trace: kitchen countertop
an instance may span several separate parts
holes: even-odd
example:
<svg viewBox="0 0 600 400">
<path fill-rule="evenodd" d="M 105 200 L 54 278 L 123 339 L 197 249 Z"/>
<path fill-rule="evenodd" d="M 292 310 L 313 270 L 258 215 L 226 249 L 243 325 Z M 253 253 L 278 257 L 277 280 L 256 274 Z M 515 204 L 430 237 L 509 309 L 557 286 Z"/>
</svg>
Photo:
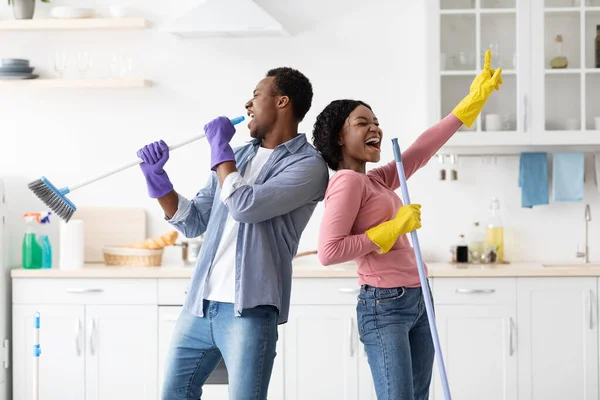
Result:
<svg viewBox="0 0 600 400">
<path fill-rule="evenodd" d="M 462 265 L 447 263 L 432 262 L 427 264 L 429 271 L 429 277 L 526 277 L 589 276 L 600 277 L 600 264 L 584 264 L 580 263 L 566 264 L 547 264 L 531 262 L 490 265 Z M 191 278 L 194 269 L 190 267 L 183 267 L 179 265 L 166 265 L 159 267 L 143 267 L 109 266 L 102 264 L 86 264 L 83 268 L 74 270 L 48 269 L 27 270 L 19 268 L 11 270 L 11 277 L 16 278 Z M 356 269 L 356 263 L 351 262 L 325 267 L 320 264 L 316 256 L 307 256 L 293 260 L 293 278 L 357 278 Z"/>
</svg>

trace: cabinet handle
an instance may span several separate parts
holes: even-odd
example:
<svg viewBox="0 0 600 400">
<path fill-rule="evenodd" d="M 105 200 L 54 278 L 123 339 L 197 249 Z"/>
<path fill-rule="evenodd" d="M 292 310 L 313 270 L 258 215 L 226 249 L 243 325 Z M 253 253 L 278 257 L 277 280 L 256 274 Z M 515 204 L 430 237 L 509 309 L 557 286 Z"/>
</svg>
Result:
<svg viewBox="0 0 600 400">
<path fill-rule="evenodd" d="M 514 355 L 514 322 L 512 317 L 510 317 L 509 320 L 509 354 L 510 356 Z"/>
<path fill-rule="evenodd" d="M 8 339 L 4 339 L 3 343 L 4 355 L 4 368 L 7 369 L 10 367 L 9 348 L 9 341 Z"/>
<path fill-rule="evenodd" d="M 66 291 L 68 293 L 78 293 L 76 294 L 83 293 L 94 293 L 103 292 L 103 289 L 99 288 L 91 288 L 87 289 L 81 288 L 67 288 Z"/>
<path fill-rule="evenodd" d="M 525 95 L 523 100 L 524 104 L 524 114 L 523 118 L 524 128 L 524 132 L 527 132 L 528 120 L 528 99 L 527 95 Z"/>
<path fill-rule="evenodd" d="M 358 294 L 360 292 L 360 288 L 340 288 L 337 290 L 341 293 L 347 293 L 351 294 L 354 293 Z"/>
<path fill-rule="evenodd" d="M 593 290 L 590 290 L 589 297 L 589 328 L 590 330 L 594 328 L 594 319 L 593 315 L 594 307 L 593 308 L 594 300 L 594 294 Z"/>
<path fill-rule="evenodd" d="M 353 336 L 354 331 L 353 326 L 354 328 L 353 319 L 354 318 L 350 318 L 349 323 L 349 341 L 350 357 L 353 357 L 354 355 Z"/>
<path fill-rule="evenodd" d="M 456 288 L 456 293 L 463 294 L 490 294 L 495 293 L 495 289 L 474 289 L 458 288 L 457 290 Z"/>
<path fill-rule="evenodd" d="M 81 323 L 79 318 L 76 319 L 75 336 L 75 340 L 76 354 L 78 357 L 81 356 Z"/>
<path fill-rule="evenodd" d="M 96 318 L 92 318 L 92 324 L 91 328 L 89 341 L 90 343 L 90 353 L 92 356 L 95 355 L 96 349 Z"/>
</svg>

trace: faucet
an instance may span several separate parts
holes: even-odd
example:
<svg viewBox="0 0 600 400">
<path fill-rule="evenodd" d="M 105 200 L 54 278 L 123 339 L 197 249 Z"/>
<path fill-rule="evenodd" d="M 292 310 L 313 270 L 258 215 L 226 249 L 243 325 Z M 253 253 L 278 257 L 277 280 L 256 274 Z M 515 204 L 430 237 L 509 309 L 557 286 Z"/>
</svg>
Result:
<svg viewBox="0 0 600 400">
<path fill-rule="evenodd" d="M 583 263 L 589 263 L 589 250 L 588 237 L 589 239 L 588 230 L 588 225 L 591 220 L 591 213 L 589 204 L 586 204 L 584 217 L 585 219 L 585 247 L 584 252 L 577 251 L 576 256 L 578 258 L 583 258 Z"/>
</svg>

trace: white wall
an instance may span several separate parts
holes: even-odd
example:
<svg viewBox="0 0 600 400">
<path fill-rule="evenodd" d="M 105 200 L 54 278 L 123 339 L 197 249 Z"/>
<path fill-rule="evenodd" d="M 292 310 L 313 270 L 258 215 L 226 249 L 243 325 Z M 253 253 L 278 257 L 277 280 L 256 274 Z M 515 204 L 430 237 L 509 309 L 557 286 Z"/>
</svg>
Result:
<svg viewBox="0 0 600 400">
<path fill-rule="evenodd" d="M 23 57 L 29 59 L 43 75 L 53 75 L 51 60 L 55 50 L 66 50 L 72 55 L 81 50 L 93 52 L 95 59 L 89 76 L 105 74 L 111 52 L 122 51 L 134 56 L 134 74 L 156 81 L 156 87 L 142 90 L 91 90 L 13 91 L 0 93 L 0 129 L 3 139 L 0 149 L 0 175 L 5 180 L 8 192 L 11 265 L 18 265 L 23 227 L 21 217 L 24 212 L 43 207 L 26 187 L 27 182 L 45 175 L 58 185 L 70 184 L 130 160 L 141 145 L 161 138 L 172 144 L 200 131 L 205 122 L 218 115 L 236 116 L 244 112 L 243 106 L 257 83 L 269 68 L 286 65 L 298 68 L 311 79 L 315 92 L 313 107 L 300 129 L 310 135 L 315 116 L 331 100 L 344 97 L 360 98 L 372 104 L 388 139 L 397 136 L 403 149 L 426 127 L 425 68 L 426 32 L 423 3 L 374 0 L 367 6 L 358 1 L 303 2 L 263 0 L 262 4 L 279 13 L 295 7 L 284 19 L 291 21 L 295 35 L 289 38 L 181 40 L 157 29 L 139 32 L 15 33 L 0 36 L 0 57 Z M 420 234 L 421 245 L 428 260 L 448 260 L 448 249 L 460 233 L 466 233 L 474 220 L 484 220 L 491 196 L 500 197 L 507 227 L 507 258 L 514 260 L 573 261 L 577 243 L 583 240 L 583 204 L 562 204 L 527 210 L 520 208 L 520 191 L 517 184 L 518 156 L 499 160 L 497 165 L 482 165 L 479 159 L 460 159 L 458 182 L 441 182 L 437 180 L 439 165 L 433 161 L 410 181 L 411 200 L 423 204 L 423 228 Z M 147 197 L 142 173 L 136 168 L 74 192 L 68 196 L 78 205 L 135 205 L 147 208 L 150 224 L 149 235 L 160 234 L 169 229 L 156 202 Z M 176 151 L 167 165 L 167 170 L 178 191 L 190 197 L 207 180 L 209 152 L 204 142 Z M 138 1 L 156 25 L 177 11 L 177 2 Z M 300 247 L 301 251 L 316 248 L 322 204 L 306 230 Z M 600 213 L 597 192 L 588 184 L 586 198 L 592 205 L 593 216 Z M 178 261 L 179 252 L 177 247 L 166 252 L 166 261 Z M 241 127 L 235 140 L 238 145 L 248 138 L 246 127 Z M 597 217 L 593 222 L 591 239 L 597 238 L 600 225 Z M 391 158 L 391 149 L 387 140 L 383 154 L 386 160 Z M 1 18 L 12 18 L 9 8 L 3 6 Z M 77 73 L 72 60 L 66 75 Z M 592 257 L 600 260 L 600 248 L 594 248 Z M 39 10 L 47 10 L 49 6 L 38 2 Z M 81 5 L 93 4 L 82 0 Z"/>
</svg>

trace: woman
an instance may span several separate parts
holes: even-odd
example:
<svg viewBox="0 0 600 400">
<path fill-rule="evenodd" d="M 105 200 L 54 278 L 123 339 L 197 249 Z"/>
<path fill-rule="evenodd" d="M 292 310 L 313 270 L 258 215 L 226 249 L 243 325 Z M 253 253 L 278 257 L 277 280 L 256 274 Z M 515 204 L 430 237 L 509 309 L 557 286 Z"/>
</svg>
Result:
<svg viewBox="0 0 600 400">
<path fill-rule="evenodd" d="M 419 204 L 404 205 L 394 191 L 400 187 L 395 160 L 384 166 L 366 172 L 366 163 L 380 161 L 380 149 L 383 133 L 370 106 L 362 101 L 336 100 L 329 104 L 316 119 L 313 134 L 314 145 L 321 153 L 331 169 L 337 171 L 330 180 L 325 199 L 325 212 L 319 236 L 318 254 L 322 264 L 327 265 L 356 260 L 361 288 L 357 305 L 357 317 L 361 342 L 365 346 L 378 400 L 400 400 L 427 399 L 432 373 L 434 350 L 415 258 L 406 234 L 421 227 Z M 470 85 L 470 92 L 449 115 L 423 133 L 403 154 L 403 164 L 407 179 L 427 163 L 430 159 L 463 124 L 469 127 L 475 122 L 490 94 L 502 84 L 501 69 L 495 71 L 490 69 L 491 52 L 487 51 L 483 69 Z"/>
</svg>

